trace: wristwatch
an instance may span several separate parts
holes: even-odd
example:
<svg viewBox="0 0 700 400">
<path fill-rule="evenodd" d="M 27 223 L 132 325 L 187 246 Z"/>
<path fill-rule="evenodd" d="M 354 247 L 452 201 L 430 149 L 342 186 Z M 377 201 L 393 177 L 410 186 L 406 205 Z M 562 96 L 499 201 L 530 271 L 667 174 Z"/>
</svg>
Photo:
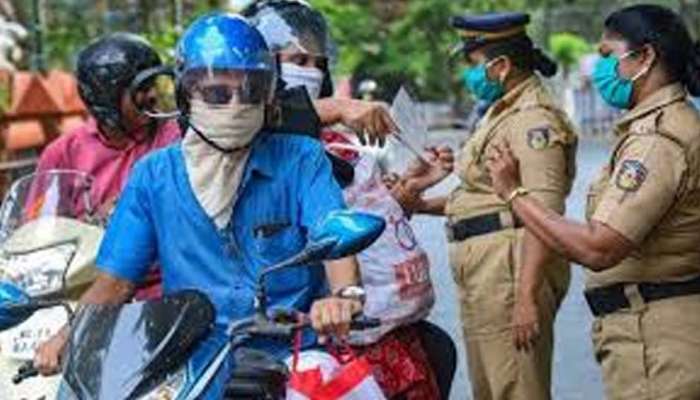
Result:
<svg viewBox="0 0 700 400">
<path fill-rule="evenodd" d="M 339 289 L 335 291 L 333 295 L 336 297 L 344 299 L 349 299 L 356 300 L 364 304 L 366 299 L 366 292 L 364 288 L 360 286 L 356 285 L 349 285 Z"/>
<path fill-rule="evenodd" d="M 529 190 L 521 186 L 512 191 L 511 193 L 506 200 L 507 207 L 511 207 L 513 201 L 517 198 L 529 194 Z"/>
</svg>

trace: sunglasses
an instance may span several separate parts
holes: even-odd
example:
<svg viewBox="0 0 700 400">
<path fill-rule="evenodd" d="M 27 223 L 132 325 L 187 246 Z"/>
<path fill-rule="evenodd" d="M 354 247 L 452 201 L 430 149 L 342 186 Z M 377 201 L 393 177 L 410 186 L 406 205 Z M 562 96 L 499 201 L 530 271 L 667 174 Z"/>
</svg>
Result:
<svg viewBox="0 0 700 400">
<path fill-rule="evenodd" d="M 195 91 L 204 102 L 214 105 L 224 105 L 232 103 L 247 104 L 254 104 L 266 101 L 269 85 L 245 85 L 241 87 L 236 87 L 226 84 L 213 84 L 211 85 L 196 87 Z"/>
</svg>

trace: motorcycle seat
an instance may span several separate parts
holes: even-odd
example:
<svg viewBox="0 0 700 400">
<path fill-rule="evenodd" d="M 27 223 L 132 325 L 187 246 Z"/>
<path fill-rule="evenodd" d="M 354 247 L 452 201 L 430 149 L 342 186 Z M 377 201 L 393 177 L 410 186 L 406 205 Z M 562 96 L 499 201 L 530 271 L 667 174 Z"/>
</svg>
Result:
<svg viewBox="0 0 700 400">
<path fill-rule="evenodd" d="M 284 397 L 289 371 L 286 365 L 282 362 L 273 358 L 267 353 L 257 350 L 243 348 L 236 351 L 234 358 L 235 367 L 231 377 L 226 387 L 225 394 L 225 399 L 246 399 L 277 400 Z"/>
</svg>

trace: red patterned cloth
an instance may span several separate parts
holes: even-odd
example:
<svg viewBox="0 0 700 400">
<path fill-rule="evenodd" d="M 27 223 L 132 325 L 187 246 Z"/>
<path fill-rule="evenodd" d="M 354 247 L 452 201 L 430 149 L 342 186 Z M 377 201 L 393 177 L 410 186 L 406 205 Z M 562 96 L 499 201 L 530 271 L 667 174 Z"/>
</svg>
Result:
<svg viewBox="0 0 700 400">
<path fill-rule="evenodd" d="M 440 395 L 436 380 L 420 340 L 419 333 L 414 326 L 404 326 L 396 329 L 381 338 L 378 342 L 368 346 L 352 347 L 356 352 L 366 357 L 372 366 L 375 378 L 389 400 L 398 396 L 402 399 L 411 400 L 432 400 L 439 399 Z"/>
<path fill-rule="evenodd" d="M 156 300 L 162 298 L 162 278 L 159 265 L 154 265 L 150 270 L 145 279 L 136 289 L 134 296 L 135 300 L 139 301 Z"/>
</svg>

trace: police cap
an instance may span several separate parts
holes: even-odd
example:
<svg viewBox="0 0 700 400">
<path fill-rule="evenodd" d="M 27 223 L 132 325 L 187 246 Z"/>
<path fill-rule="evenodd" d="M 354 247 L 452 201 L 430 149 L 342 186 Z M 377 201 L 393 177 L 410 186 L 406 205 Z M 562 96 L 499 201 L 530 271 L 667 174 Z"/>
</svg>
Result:
<svg viewBox="0 0 700 400">
<path fill-rule="evenodd" d="M 506 13 L 492 13 L 477 15 L 472 15 L 456 16 L 451 19 L 451 26 L 459 30 L 462 41 L 453 52 L 470 52 L 487 44 L 519 35 L 525 34 L 525 27 L 530 21 L 530 16 L 525 13 L 510 12 Z"/>
</svg>

